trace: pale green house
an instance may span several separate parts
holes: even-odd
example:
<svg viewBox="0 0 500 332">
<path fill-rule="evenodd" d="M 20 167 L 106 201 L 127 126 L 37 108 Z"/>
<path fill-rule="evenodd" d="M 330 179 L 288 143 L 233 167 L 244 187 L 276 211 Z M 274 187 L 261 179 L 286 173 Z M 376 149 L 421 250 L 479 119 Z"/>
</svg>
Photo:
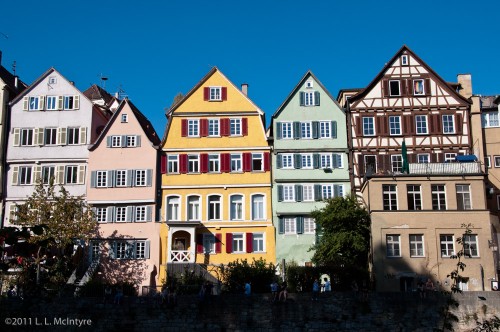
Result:
<svg viewBox="0 0 500 332">
<path fill-rule="evenodd" d="M 287 263 L 294 261 L 302 266 L 310 263 L 313 252 L 309 250 L 316 240 L 316 225 L 309 212 L 324 206 L 324 199 L 340 196 L 349 195 L 351 191 L 348 168 L 348 149 L 345 112 L 311 71 L 308 71 L 274 114 L 271 119 L 269 134 L 273 149 L 273 187 L 272 196 L 273 222 L 276 228 L 276 257 L 279 264 L 284 258 Z"/>
</svg>

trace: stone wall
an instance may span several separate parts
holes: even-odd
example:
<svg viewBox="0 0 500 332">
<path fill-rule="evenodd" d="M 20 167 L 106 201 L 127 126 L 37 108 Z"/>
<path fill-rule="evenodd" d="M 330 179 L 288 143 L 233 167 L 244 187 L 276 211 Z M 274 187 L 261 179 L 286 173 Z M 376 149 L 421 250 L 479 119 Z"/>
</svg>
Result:
<svg viewBox="0 0 500 332">
<path fill-rule="evenodd" d="M 269 294 L 259 294 L 246 299 L 243 295 L 229 294 L 215 297 L 203 303 L 194 295 L 179 296 L 177 305 L 173 307 L 161 306 L 153 298 L 125 298 L 121 304 L 103 304 L 102 299 L 92 298 L 57 298 L 41 300 L 27 299 L 23 301 L 5 299 L 0 303 L 2 331 L 21 331 L 36 328 L 35 330 L 94 331 L 256 331 L 429 331 L 442 326 L 441 310 L 447 300 L 441 294 L 432 294 L 427 298 L 421 299 L 415 293 L 381 293 L 371 294 L 367 303 L 362 303 L 351 294 L 335 292 L 329 295 L 321 294 L 318 301 L 312 301 L 310 293 L 291 294 L 286 303 L 270 303 Z M 467 331 L 473 328 L 477 320 L 481 321 L 494 315 L 500 316 L 500 292 L 469 292 L 454 296 L 461 303 L 454 313 L 458 316 L 459 322 L 456 326 L 455 331 Z"/>
</svg>

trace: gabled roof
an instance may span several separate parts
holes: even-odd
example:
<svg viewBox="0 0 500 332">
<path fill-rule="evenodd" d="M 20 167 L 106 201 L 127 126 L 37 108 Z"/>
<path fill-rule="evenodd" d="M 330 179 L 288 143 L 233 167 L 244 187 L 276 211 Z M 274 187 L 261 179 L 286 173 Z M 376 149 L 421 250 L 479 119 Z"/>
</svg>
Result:
<svg viewBox="0 0 500 332">
<path fill-rule="evenodd" d="M 107 91 L 95 84 L 91 85 L 87 90 L 83 91 L 83 93 L 88 99 L 93 100 L 102 99 L 108 107 L 111 105 L 116 98 L 109 93 Z"/>
<path fill-rule="evenodd" d="M 125 105 L 129 106 L 149 141 L 150 141 L 156 149 L 159 146 L 160 140 L 154 128 L 150 122 L 138 109 L 131 101 L 127 99 L 122 100 L 116 111 L 113 114 L 100 134 L 95 143 L 90 146 L 89 149 L 91 151 L 95 150 L 105 138 L 107 133 L 114 123 L 118 117 L 121 111 Z"/>
<path fill-rule="evenodd" d="M 410 49 L 404 44 L 389 61 L 385 65 L 376 77 L 361 91 L 357 94 L 351 97 L 349 101 L 355 101 L 365 97 L 367 93 L 371 91 L 378 82 L 384 77 L 385 73 L 392 65 L 405 51 L 417 60 L 422 66 L 426 68 L 431 75 L 445 87 L 448 88 L 449 92 L 453 94 L 460 99 L 466 103 L 470 104 L 471 102 L 469 100 L 458 93 L 456 91 L 450 84 L 445 81 L 429 66 L 419 57 Z"/>
<path fill-rule="evenodd" d="M 26 89 L 27 85 L 1 65 L 0 66 L 0 78 L 8 87 L 11 91 L 15 93 L 15 94 L 20 93 L 25 89 Z M 16 85 L 16 77 L 17 79 L 17 88 Z"/>
</svg>

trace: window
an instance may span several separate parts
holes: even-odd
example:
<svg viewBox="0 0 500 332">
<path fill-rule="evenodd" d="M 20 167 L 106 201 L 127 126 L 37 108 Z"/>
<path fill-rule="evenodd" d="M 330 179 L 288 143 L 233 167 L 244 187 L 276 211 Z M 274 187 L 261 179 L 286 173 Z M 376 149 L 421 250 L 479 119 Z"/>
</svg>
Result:
<svg viewBox="0 0 500 332">
<path fill-rule="evenodd" d="M 113 257 L 116 259 L 145 259 L 149 257 L 149 248 L 148 241 L 143 241 L 138 240 L 134 241 L 116 241 L 111 243 L 112 248 L 113 252 Z"/>
<path fill-rule="evenodd" d="M 146 186 L 147 182 L 146 181 L 147 174 L 146 170 L 135 170 L 135 186 Z"/>
<path fill-rule="evenodd" d="M 49 110 L 57 110 L 57 96 L 47 96 L 46 99 L 46 109 Z"/>
<path fill-rule="evenodd" d="M 145 259 L 146 257 L 146 245 L 145 241 L 137 241 L 135 244 L 135 258 L 138 259 Z"/>
<path fill-rule="evenodd" d="M 445 185 L 432 185 L 431 187 L 432 203 L 432 209 L 435 210 L 446 210 L 446 200 L 445 189 Z"/>
<path fill-rule="evenodd" d="M 122 136 L 112 136 L 111 139 L 111 147 L 121 147 L 121 140 Z"/>
<path fill-rule="evenodd" d="M 253 233 L 252 236 L 253 234 L 252 244 L 253 252 L 265 252 L 265 248 L 264 244 L 265 244 L 264 238 L 264 234 L 262 233 Z"/>
<path fill-rule="evenodd" d="M 252 171 L 262 171 L 264 170 L 263 166 L 263 154 L 261 153 L 252 153 Z"/>
<path fill-rule="evenodd" d="M 97 176 L 96 187 L 107 187 L 107 176 L 108 172 L 106 171 L 97 171 L 96 174 Z"/>
<path fill-rule="evenodd" d="M 209 87 L 209 100 L 212 101 L 221 101 L 222 99 L 222 95 L 221 91 L 222 91 L 221 87 Z"/>
<path fill-rule="evenodd" d="M 55 166 L 43 166 L 42 169 L 42 180 L 43 184 L 49 184 L 52 178 L 53 179 L 55 176 Z"/>
<path fill-rule="evenodd" d="M 363 122 L 363 135 L 366 136 L 374 136 L 375 134 L 374 122 L 374 118 L 372 117 L 364 117 L 362 118 Z"/>
<path fill-rule="evenodd" d="M 194 221 L 201 220 L 200 211 L 201 211 L 200 202 L 200 197 L 198 196 L 188 196 L 187 199 L 187 204 L 188 212 L 187 210 L 188 220 L 190 221 Z"/>
<path fill-rule="evenodd" d="M 293 169 L 294 167 L 293 158 L 293 154 L 282 154 L 281 156 L 282 168 L 287 169 Z"/>
<path fill-rule="evenodd" d="M 216 136 L 220 136 L 220 133 L 219 119 L 209 119 L 208 122 L 208 136 L 212 137 Z"/>
<path fill-rule="evenodd" d="M 78 97 L 76 96 L 64 96 L 64 110 L 72 110 L 77 109 L 77 101 Z"/>
<path fill-rule="evenodd" d="M 47 145 L 56 145 L 57 143 L 57 128 L 45 128 L 44 131 L 44 144 Z"/>
<path fill-rule="evenodd" d="M 304 169 L 312 169 L 313 167 L 313 160 L 312 154 L 301 154 L 301 167 Z"/>
<path fill-rule="evenodd" d="M 135 221 L 139 222 L 143 222 L 147 221 L 147 206 L 138 206 L 136 207 L 135 208 Z"/>
<path fill-rule="evenodd" d="M 32 167 L 30 166 L 23 166 L 19 167 L 19 184 L 22 185 L 28 185 L 32 184 Z"/>
<path fill-rule="evenodd" d="M 487 168 L 491 168 L 491 158 L 492 157 L 488 156 L 486 157 L 485 158 L 485 164 Z"/>
<path fill-rule="evenodd" d="M 306 234 L 315 234 L 315 222 L 314 218 L 306 217 L 302 220 L 304 220 L 304 229 L 303 233 Z"/>
<path fill-rule="evenodd" d="M 128 121 L 128 115 L 126 114 L 122 114 L 121 117 L 121 122 L 123 123 L 127 123 Z"/>
<path fill-rule="evenodd" d="M 283 201 L 288 202 L 294 202 L 295 200 L 294 194 L 295 192 L 295 186 L 293 185 L 283 185 Z"/>
<path fill-rule="evenodd" d="M 329 184 L 325 185 L 322 185 L 321 187 L 322 199 L 329 199 L 334 197 L 333 190 L 333 185 Z"/>
<path fill-rule="evenodd" d="M 99 223 L 105 223 L 107 220 L 107 207 L 98 207 L 95 209 L 96 221 Z"/>
<path fill-rule="evenodd" d="M 284 222 L 285 234 L 295 234 L 297 233 L 296 228 L 296 222 L 295 218 L 284 218 Z"/>
<path fill-rule="evenodd" d="M 33 97 L 29 97 L 29 110 L 31 111 L 38 110 L 42 109 L 43 105 L 40 105 L 40 98 L 37 96 L 31 96 Z"/>
<path fill-rule="evenodd" d="M 407 192 L 408 210 L 421 210 L 422 208 L 421 185 L 407 185 Z"/>
<path fill-rule="evenodd" d="M 312 138 L 311 122 L 302 122 L 300 123 L 301 127 L 301 138 L 308 139 Z"/>
<path fill-rule="evenodd" d="M 401 135 L 401 117 L 399 116 L 389 116 L 389 123 L 390 135 Z"/>
<path fill-rule="evenodd" d="M 393 172 L 401 172 L 402 170 L 402 166 L 403 162 L 402 159 L 402 155 L 391 155 L 391 167 Z"/>
<path fill-rule="evenodd" d="M 199 173 L 199 155 L 188 155 L 188 173 Z"/>
<path fill-rule="evenodd" d="M 192 120 L 194 119 L 190 119 L 189 121 L 188 119 L 188 137 L 199 137 L 199 121 L 198 119 Z"/>
<path fill-rule="evenodd" d="M 500 127 L 499 114 L 498 110 L 493 112 L 483 112 L 482 117 L 482 124 L 483 128 L 494 127 Z"/>
<path fill-rule="evenodd" d="M 451 134 L 455 133 L 454 122 L 454 116 L 452 115 L 443 115 L 442 117 L 443 129 L 443 133 L 446 134 Z"/>
<path fill-rule="evenodd" d="M 168 155 L 167 159 L 168 161 L 168 173 L 178 173 L 179 171 L 179 160 L 178 155 Z"/>
<path fill-rule="evenodd" d="M 331 122 L 329 121 L 320 121 L 319 124 L 319 137 L 322 138 L 330 138 L 332 137 L 331 126 Z"/>
<path fill-rule="evenodd" d="M 409 64 L 408 61 L 408 55 L 402 55 L 401 58 L 401 65 L 403 66 L 407 66 Z"/>
<path fill-rule="evenodd" d="M 464 235 L 464 247 L 465 255 L 469 257 L 479 257 L 478 248 L 478 244 L 477 235 L 473 234 L 468 234 Z"/>
<path fill-rule="evenodd" d="M 209 169 L 208 169 L 210 173 L 216 173 L 220 172 L 220 164 L 219 155 L 217 154 L 209 154 L 208 157 Z"/>
<path fill-rule="evenodd" d="M 211 195 L 209 196 L 208 197 L 208 220 L 220 220 L 221 218 L 221 197 L 217 195 Z"/>
<path fill-rule="evenodd" d="M 265 220 L 265 205 L 264 200 L 265 196 L 261 194 L 256 194 L 252 196 L 252 220 Z"/>
<path fill-rule="evenodd" d="M 80 128 L 68 128 L 67 133 L 68 137 L 67 142 L 68 145 L 76 145 L 80 143 L 79 141 L 80 135 Z M 82 143 L 84 143 L 83 141 Z"/>
<path fill-rule="evenodd" d="M 383 209 L 386 210 L 397 210 L 397 198 L 396 185 L 383 185 Z"/>
<path fill-rule="evenodd" d="M 401 257 L 400 248 L 400 235 L 386 235 L 386 241 L 387 257 Z"/>
<path fill-rule="evenodd" d="M 454 249 L 454 236 L 452 235 L 440 235 L 440 239 L 441 257 L 449 257 L 455 254 Z"/>
<path fill-rule="evenodd" d="M 470 186 L 468 185 L 456 185 L 457 208 L 459 210 L 472 210 L 471 203 Z"/>
<path fill-rule="evenodd" d="M 241 154 L 232 154 L 230 155 L 231 163 L 231 172 L 241 172 L 242 170 L 242 158 Z"/>
<path fill-rule="evenodd" d="M 430 158 L 429 154 L 418 154 L 417 157 L 417 162 L 420 163 L 428 163 L 430 162 Z"/>
<path fill-rule="evenodd" d="M 233 244 L 232 248 L 234 253 L 241 253 L 245 252 L 244 242 L 244 238 L 243 233 L 234 233 L 233 236 Z"/>
<path fill-rule="evenodd" d="M 33 140 L 33 136 L 34 130 L 32 129 L 21 129 L 21 146 L 33 146 L 34 141 Z"/>
<path fill-rule="evenodd" d="M 282 123 L 281 124 L 281 138 L 284 139 L 293 139 L 293 124 L 290 122 L 284 122 Z"/>
<path fill-rule="evenodd" d="M 203 234 L 203 245 L 204 253 L 207 254 L 212 254 L 216 252 L 215 246 L 216 240 L 214 234 Z"/>
<path fill-rule="evenodd" d="M 232 195 L 230 198 L 230 220 L 243 220 L 243 196 L 241 195 Z"/>
<path fill-rule="evenodd" d="M 179 221 L 180 215 L 180 198 L 178 197 L 167 197 L 167 211 L 166 215 L 167 217 L 167 221 Z"/>
<path fill-rule="evenodd" d="M 377 164 L 376 162 L 377 156 L 373 155 L 365 155 L 364 157 L 365 173 L 369 174 L 376 173 L 377 171 Z"/>
<path fill-rule="evenodd" d="M 425 115 L 417 115 L 415 116 L 416 126 L 416 133 L 419 134 L 426 134 L 428 133 L 427 122 L 427 116 Z"/>
<path fill-rule="evenodd" d="M 127 220 L 127 207 L 125 206 L 118 206 L 120 207 L 116 207 L 115 210 L 116 218 L 115 216 L 116 222 L 126 222 Z"/>
<path fill-rule="evenodd" d="M 458 154 L 454 153 L 445 153 L 444 156 L 444 162 L 451 162 L 455 161 L 456 155 Z"/>
<path fill-rule="evenodd" d="M 242 124 L 241 126 L 242 120 L 240 119 L 230 119 L 230 136 L 241 136 L 242 134 Z"/>
<path fill-rule="evenodd" d="M 116 187 L 123 187 L 127 186 L 127 171 L 125 170 L 116 170 L 115 175 L 116 173 L 115 179 L 115 183 Z"/>
<path fill-rule="evenodd" d="M 313 92 L 307 91 L 309 92 L 304 92 L 304 106 L 313 106 L 315 105 L 314 100 L 314 92 Z"/>
<path fill-rule="evenodd" d="M 424 84 L 424 80 L 422 79 L 415 79 L 417 80 L 413 80 L 413 93 L 415 96 L 424 95 L 425 95 Z"/>
<path fill-rule="evenodd" d="M 66 174 L 65 179 L 65 183 L 68 184 L 76 184 L 78 181 L 78 166 L 74 165 L 70 165 L 65 167 Z"/>
<path fill-rule="evenodd" d="M 135 135 L 128 135 L 130 136 L 126 136 L 127 142 L 126 141 L 127 145 L 125 146 L 130 147 L 136 147 L 137 145 L 137 136 Z"/>
<path fill-rule="evenodd" d="M 389 80 L 389 95 L 392 96 L 399 96 L 401 95 L 400 88 L 400 81 L 398 80 Z"/>
<path fill-rule="evenodd" d="M 302 186 L 303 194 L 303 201 L 314 201 L 314 185 L 310 184 L 305 184 Z"/>
<path fill-rule="evenodd" d="M 129 258 L 127 249 L 127 243 L 123 241 L 118 241 L 120 242 L 115 242 L 115 258 L 118 259 L 124 259 Z"/>
<path fill-rule="evenodd" d="M 307 81 L 305 85 L 307 89 L 308 88 L 312 88 L 313 86 L 313 81 Z"/>
<path fill-rule="evenodd" d="M 423 235 L 420 234 L 416 235 L 411 234 L 409 237 L 410 247 L 410 257 L 424 257 L 424 248 L 423 243 L 424 245 L 424 239 Z"/>
<path fill-rule="evenodd" d="M 332 168 L 332 155 L 330 154 L 321 154 L 320 157 L 320 167 L 323 169 L 327 168 L 330 169 Z"/>
</svg>

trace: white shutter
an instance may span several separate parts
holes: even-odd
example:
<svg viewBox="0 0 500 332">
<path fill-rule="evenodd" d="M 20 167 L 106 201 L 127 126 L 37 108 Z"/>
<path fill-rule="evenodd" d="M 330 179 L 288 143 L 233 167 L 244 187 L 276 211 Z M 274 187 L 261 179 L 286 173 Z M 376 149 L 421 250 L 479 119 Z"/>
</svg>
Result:
<svg viewBox="0 0 500 332">
<path fill-rule="evenodd" d="M 44 128 L 35 128 L 34 131 L 34 138 L 36 145 L 42 146 L 43 144 L 44 146 Z"/>
<path fill-rule="evenodd" d="M 40 182 L 42 181 L 41 177 L 42 173 L 42 167 L 40 166 L 34 166 L 34 183 L 37 184 L 38 184 L 39 180 Z"/>
<path fill-rule="evenodd" d="M 26 96 L 24 97 L 23 98 L 23 111 L 28 111 L 29 107 L 29 98 L 30 97 Z"/>
<path fill-rule="evenodd" d="M 13 131 L 13 146 L 20 146 L 20 128 L 14 128 Z"/>
<path fill-rule="evenodd" d="M 79 95 L 75 95 L 74 97 L 74 101 L 73 108 L 74 109 L 76 110 L 80 108 L 80 97 Z"/>
<path fill-rule="evenodd" d="M 85 165 L 79 165 L 78 168 L 78 178 L 77 183 L 79 184 L 83 184 L 85 183 L 86 167 Z"/>
<path fill-rule="evenodd" d="M 16 185 L 18 184 L 19 176 L 19 166 L 13 166 L 12 169 L 12 185 Z"/>
<path fill-rule="evenodd" d="M 57 141 L 58 145 L 66 145 L 67 143 L 67 128 L 57 128 Z"/>
<path fill-rule="evenodd" d="M 62 110 L 64 106 L 64 97 L 62 96 L 58 96 L 58 99 L 57 110 Z"/>
<path fill-rule="evenodd" d="M 45 108 L 45 96 L 39 96 L 39 99 L 38 110 L 44 110 Z"/>
<path fill-rule="evenodd" d="M 87 144 L 87 128 L 85 127 L 80 127 L 80 144 Z"/>
<path fill-rule="evenodd" d="M 65 166 L 57 166 L 56 170 L 55 179 L 56 184 L 64 184 L 65 172 Z"/>
</svg>

